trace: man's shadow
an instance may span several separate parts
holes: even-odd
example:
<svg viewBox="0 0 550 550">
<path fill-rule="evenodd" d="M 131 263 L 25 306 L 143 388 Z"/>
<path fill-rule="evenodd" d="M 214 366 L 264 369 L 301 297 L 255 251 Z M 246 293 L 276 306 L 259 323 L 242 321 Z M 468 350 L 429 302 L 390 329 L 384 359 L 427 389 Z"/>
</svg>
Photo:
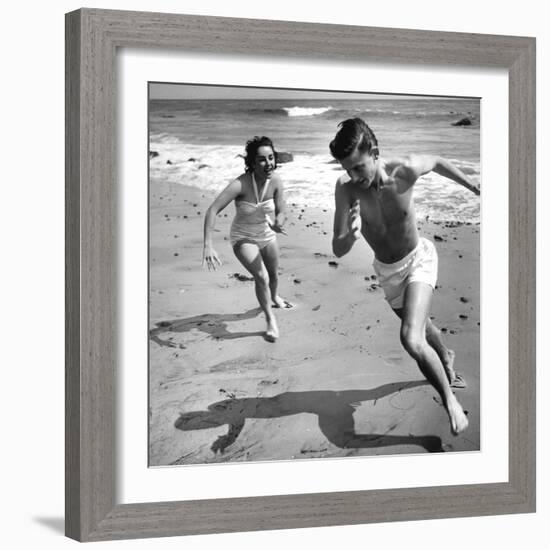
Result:
<svg viewBox="0 0 550 550">
<path fill-rule="evenodd" d="M 156 323 L 156 327 L 149 331 L 150 338 L 159 345 L 165 347 L 178 347 L 178 345 L 170 340 L 162 337 L 163 334 L 168 332 L 175 333 L 182 333 L 197 329 L 211 336 L 212 338 L 225 339 L 229 340 L 254 336 L 264 336 L 265 332 L 261 331 L 251 332 L 230 332 L 227 328 L 227 323 L 237 321 L 247 320 L 258 316 L 261 311 L 259 306 L 241 313 L 233 314 L 214 314 L 206 313 L 187 318 L 163 321 Z"/>
<path fill-rule="evenodd" d="M 207 410 L 182 413 L 174 424 L 176 428 L 184 431 L 205 429 L 228 425 L 228 433 L 218 437 L 210 447 L 213 452 L 224 452 L 226 448 L 236 441 L 243 428 L 247 418 L 273 418 L 305 413 L 318 414 L 320 429 L 327 439 L 336 446 L 343 449 L 352 449 L 382 447 L 396 445 L 417 445 L 430 452 L 444 452 L 441 439 L 437 436 L 429 435 L 416 436 L 412 435 L 404 436 L 385 433 L 357 434 L 355 430 L 353 414 L 361 402 L 376 400 L 398 392 L 427 384 L 426 380 L 390 383 L 368 390 L 286 392 L 270 398 L 254 398 L 228 399 L 211 404 Z"/>
</svg>

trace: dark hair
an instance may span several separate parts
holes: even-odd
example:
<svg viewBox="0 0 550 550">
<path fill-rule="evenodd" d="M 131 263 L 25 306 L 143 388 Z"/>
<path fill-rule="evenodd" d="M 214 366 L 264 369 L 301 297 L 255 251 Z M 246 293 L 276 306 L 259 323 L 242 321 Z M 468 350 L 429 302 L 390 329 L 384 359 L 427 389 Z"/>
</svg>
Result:
<svg viewBox="0 0 550 550">
<path fill-rule="evenodd" d="M 244 158 L 245 162 L 245 171 L 250 172 L 253 170 L 255 159 L 259 148 L 263 146 L 269 146 L 273 151 L 275 158 L 275 169 L 277 166 L 277 154 L 274 147 L 273 143 L 271 139 L 265 136 L 260 137 L 254 136 L 255 137 L 247 142 L 245 148 L 246 154 Z"/>
<path fill-rule="evenodd" d="M 339 129 L 335 137 L 330 143 L 330 150 L 333 157 L 338 160 L 343 160 L 351 154 L 357 149 L 362 153 L 368 153 L 376 158 L 379 156 L 378 142 L 376 136 L 363 119 L 358 117 L 345 120 L 338 125 Z"/>
</svg>

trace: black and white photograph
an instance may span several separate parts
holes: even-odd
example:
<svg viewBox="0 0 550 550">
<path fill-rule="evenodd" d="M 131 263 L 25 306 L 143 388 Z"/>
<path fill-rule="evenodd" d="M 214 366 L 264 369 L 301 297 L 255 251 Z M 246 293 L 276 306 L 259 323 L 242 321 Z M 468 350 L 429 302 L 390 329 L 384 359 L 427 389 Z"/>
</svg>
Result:
<svg viewBox="0 0 550 550">
<path fill-rule="evenodd" d="M 510 9 L 470 0 L 450 10 L 438 0 L 369 3 L 350 1 L 308 3 L 207 0 L 185 2 L 140 0 L 30 2 L 8 3 L 3 31 L 6 85 L 2 87 L 6 132 L 4 173 L 4 373 L 3 534 L 4 547 L 64 550 L 80 542 L 109 543 L 109 548 L 211 550 L 334 550 L 340 546 L 416 550 L 463 550 L 465 545 L 514 550 L 547 536 L 550 519 L 550 447 L 547 346 L 550 263 L 549 162 L 550 42 L 543 3 L 529 0 Z"/>
<path fill-rule="evenodd" d="M 466 452 L 480 451 L 480 98 L 440 97 L 159 83 L 149 83 L 149 466 L 339 458 L 373 455 Z"/>
</svg>

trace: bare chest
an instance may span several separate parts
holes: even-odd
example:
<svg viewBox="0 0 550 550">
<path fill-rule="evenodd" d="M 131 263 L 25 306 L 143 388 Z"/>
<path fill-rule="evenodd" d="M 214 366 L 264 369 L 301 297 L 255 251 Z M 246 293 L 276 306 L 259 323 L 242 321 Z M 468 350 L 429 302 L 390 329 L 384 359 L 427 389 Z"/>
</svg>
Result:
<svg viewBox="0 0 550 550">
<path fill-rule="evenodd" d="M 382 236 L 386 233 L 404 226 L 410 223 L 414 223 L 414 212 L 412 198 L 412 189 L 400 190 L 398 185 L 394 184 L 390 184 L 378 189 L 371 188 L 367 190 L 356 192 L 356 198 L 360 200 L 360 209 L 362 221 L 363 232 L 375 236 Z"/>
</svg>

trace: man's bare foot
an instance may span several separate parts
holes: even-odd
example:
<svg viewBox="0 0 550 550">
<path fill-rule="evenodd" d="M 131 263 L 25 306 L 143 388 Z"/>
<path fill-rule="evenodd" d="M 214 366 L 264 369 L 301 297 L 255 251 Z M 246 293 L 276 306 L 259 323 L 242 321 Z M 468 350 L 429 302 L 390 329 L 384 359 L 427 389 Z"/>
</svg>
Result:
<svg viewBox="0 0 550 550">
<path fill-rule="evenodd" d="M 271 342 L 275 342 L 278 338 L 279 336 L 279 332 L 275 317 L 272 317 L 270 321 L 268 321 L 267 326 L 266 333 L 265 337 L 267 341 Z"/>
<path fill-rule="evenodd" d="M 460 404 L 454 395 L 452 393 L 447 404 L 447 410 L 449 417 L 451 428 L 452 434 L 456 436 L 467 428 L 469 423 L 466 415 Z"/>
<path fill-rule="evenodd" d="M 288 309 L 293 307 L 293 304 L 277 295 L 273 300 L 273 307 L 278 308 L 284 308 Z"/>
<path fill-rule="evenodd" d="M 466 382 L 462 374 L 456 372 L 454 369 L 455 352 L 452 350 L 448 350 L 447 356 L 447 360 L 443 363 L 444 369 L 450 385 L 452 388 L 461 389 L 466 388 Z"/>
</svg>

